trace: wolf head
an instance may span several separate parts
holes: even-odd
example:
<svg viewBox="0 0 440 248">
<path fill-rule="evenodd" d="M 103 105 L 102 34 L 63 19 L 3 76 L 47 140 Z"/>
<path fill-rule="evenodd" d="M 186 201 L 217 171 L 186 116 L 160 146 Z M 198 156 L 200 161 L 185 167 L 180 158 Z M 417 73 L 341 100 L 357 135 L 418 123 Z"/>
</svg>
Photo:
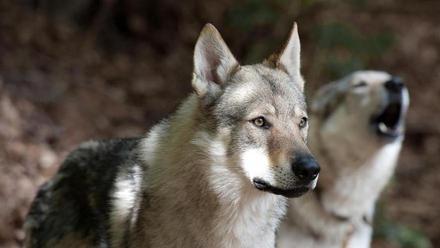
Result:
<svg viewBox="0 0 440 248">
<path fill-rule="evenodd" d="M 330 150 L 346 151 L 347 154 L 334 154 L 339 157 L 343 157 L 360 163 L 335 163 L 345 167 L 349 164 L 361 164 L 386 144 L 401 139 L 403 135 L 405 118 L 409 102 L 408 92 L 401 79 L 384 72 L 376 71 L 358 71 L 342 79 L 322 87 L 314 98 L 311 110 L 316 126 L 321 138 L 320 146 Z M 332 150 L 331 145 L 339 147 Z"/>
<path fill-rule="evenodd" d="M 308 120 L 305 101 L 303 93 L 304 83 L 300 73 L 300 44 L 296 24 L 294 25 L 289 38 L 281 53 L 273 55 L 261 64 L 240 66 L 213 25 L 207 24 L 202 31 L 195 46 L 194 59 L 193 87 L 199 100 L 200 108 L 205 119 L 204 124 L 214 134 L 221 135 L 223 149 L 229 168 L 240 176 L 245 184 L 252 185 L 258 189 L 290 197 L 299 196 L 315 186 L 320 168 L 306 145 L 308 126 Z"/>
<path fill-rule="evenodd" d="M 346 77 L 322 87 L 312 101 L 311 112 L 313 122 L 310 128 L 311 132 L 311 144 L 313 151 L 319 154 L 319 159 L 326 173 L 320 179 L 320 197 L 321 203 L 328 212 L 340 217 L 346 217 L 363 215 L 368 216 L 375 201 L 392 174 L 397 161 L 403 139 L 405 119 L 409 101 L 408 91 L 400 79 L 384 72 L 376 71 L 357 71 Z"/>
</svg>

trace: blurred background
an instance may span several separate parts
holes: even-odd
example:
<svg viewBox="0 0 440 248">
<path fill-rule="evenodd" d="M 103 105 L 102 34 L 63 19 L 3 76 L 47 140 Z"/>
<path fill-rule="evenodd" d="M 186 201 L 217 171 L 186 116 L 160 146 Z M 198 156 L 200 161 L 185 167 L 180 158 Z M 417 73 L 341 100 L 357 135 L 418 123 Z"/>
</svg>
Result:
<svg viewBox="0 0 440 248">
<path fill-rule="evenodd" d="M 294 20 L 298 22 L 302 45 L 303 74 L 307 82 L 306 93 L 310 96 L 317 87 L 357 69 L 379 69 L 401 76 L 409 87 L 411 98 L 406 140 L 395 176 L 383 194 L 377 212 L 373 247 L 440 247 L 440 168 L 437 164 L 440 157 L 440 79 L 440 1 L 432 0 L 413 1 L 409 0 L 300 0 L 296 1 L 280 0 L 203 0 L 158 1 L 142 0 L 0 0 L 0 247 L 19 247 L 24 237 L 21 227 L 29 206 L 39 186 L 56 172 L 60 162 L 75 145 L 84 140 L 122 136 L 138 136 L 144 134 L 150 126 L 173 111 L 181 100 L 191 92 L 192 50 L 199 32 L 206 22 L 212 22 L 220 31 L 233 52 L 242 63 L 256 63 L 281 46 Z"/>
</svg>

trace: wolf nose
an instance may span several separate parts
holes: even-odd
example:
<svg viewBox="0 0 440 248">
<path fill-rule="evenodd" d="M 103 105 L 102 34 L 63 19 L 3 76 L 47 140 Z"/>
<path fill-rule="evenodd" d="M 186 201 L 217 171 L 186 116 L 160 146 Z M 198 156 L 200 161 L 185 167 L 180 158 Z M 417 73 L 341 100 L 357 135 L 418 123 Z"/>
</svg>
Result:
<svg viewBox="0 0 440 248">
<path fill-rule="evenodd" d="M 389 90 L 390 91 L 395 92 L 399 92 L 404 86 L 403 81 L 398 77 L 392 77 L 389 81 L 385 82 L 385 88 Z"/>
<path fill-rule="evenodd" d="M 292 165 L 292 168 L 294 173 L 300 180 L 307 181 L 311 181 L 315 179 L 318 175 L 320 171 L 320 167 L 319 165 L 313 157 L 309 155 L 305 155 L 307 156 L 300 156 L 296 157 Z"/>
</svg>

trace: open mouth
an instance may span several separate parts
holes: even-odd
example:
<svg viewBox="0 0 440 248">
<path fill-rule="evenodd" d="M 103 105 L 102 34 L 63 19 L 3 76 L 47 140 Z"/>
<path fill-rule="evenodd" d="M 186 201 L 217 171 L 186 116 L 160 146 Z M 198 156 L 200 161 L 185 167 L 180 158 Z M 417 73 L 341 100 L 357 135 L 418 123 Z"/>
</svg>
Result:
<svg viewBox="0 0 440 248">
<path fill-rule="evenodd" d="M 397 101 L 394 101 L 388 104 L 378 116 L 373 119 L 373 124 L 376 130 L 379 135 L 391 138 L 395 138 L 400 136 L 403 132 L 403 121 L 404 109 L 401 98 Z"/>
<path fill-rule="evenodd" d="M 282 189 L 274 187 L 265 181 L 261 179 L 257 178 L 256 177 L 253 181 L 255 187 L 260 190 L 269 192 L 278 195 L 280 195 L 291 198 L 299 197 L 303 195 L 311 189 L 311 187 L 305 186 L 301 186 L 289 189 Z"/>
</svg>

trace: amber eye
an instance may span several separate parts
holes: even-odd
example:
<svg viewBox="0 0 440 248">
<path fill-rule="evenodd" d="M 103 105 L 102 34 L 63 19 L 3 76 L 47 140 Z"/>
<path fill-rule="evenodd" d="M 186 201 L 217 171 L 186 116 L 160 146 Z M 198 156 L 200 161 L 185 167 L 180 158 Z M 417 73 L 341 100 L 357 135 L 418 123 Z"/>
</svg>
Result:
<svg viewBox="0 0 440 248">
<path fill-rule="evenodd" d="M 256 126 L 262 128 L 269 128 L 270 126 L 270 125 L 266 120 L 264 117 L 258 117 L 256 118 L 251 120 L 252 123 Z"/>
<path fill-rule="evenodd" d="M 308 118 L 306 117 L 302 117 L 299 124 L 299 128 L 301 128 L 301 129 L 306 127 L 307 126 Z"/>
</svg>

